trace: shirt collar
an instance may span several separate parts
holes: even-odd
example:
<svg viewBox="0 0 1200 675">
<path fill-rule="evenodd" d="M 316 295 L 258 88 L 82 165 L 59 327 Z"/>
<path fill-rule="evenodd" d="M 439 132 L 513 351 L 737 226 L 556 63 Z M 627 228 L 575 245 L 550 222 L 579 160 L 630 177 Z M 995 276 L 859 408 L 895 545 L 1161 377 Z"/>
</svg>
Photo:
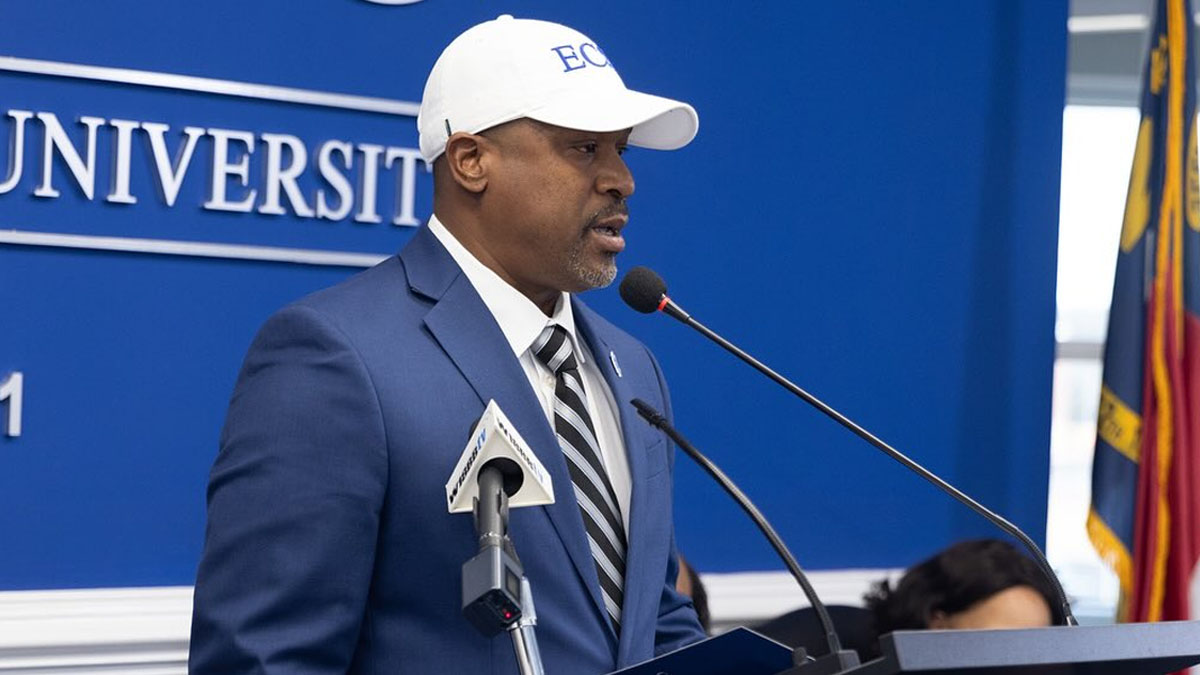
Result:
<svg viewBox="0 0 1200 675">
<path fill-rule="evenodd" d="M 552 315 L 547 317 L 538 306 L 485 265 L 460 243 L 435 215 L 431 215 L 427 226 L 462 270 L 495 319 L 515 355 L 519 358 L 528 350 L 547 325 L 556 324 L 563 327 L 572 341 L 575 356 L 581 365 L 586 358 L 577 337 L 569 293 L 561 293 Z"/>
</svg>

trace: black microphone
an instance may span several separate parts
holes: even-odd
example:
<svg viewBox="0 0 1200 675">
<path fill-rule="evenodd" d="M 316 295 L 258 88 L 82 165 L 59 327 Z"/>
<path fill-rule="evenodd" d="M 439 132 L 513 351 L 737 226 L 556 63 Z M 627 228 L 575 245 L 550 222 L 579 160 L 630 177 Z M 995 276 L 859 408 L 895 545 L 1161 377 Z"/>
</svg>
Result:
<svg viewBox="0 0 1200 675">
<path fill-rule="evenodd" d="M 643 266 L 638 266 L 631 269 L 624 277 L 619 287 L 619 294 L 626 303 L 638 312 L 649 314 L 658 311 L 662 311 L 670 316 L 686 323 L 692 321 L 691 317 L 668 297 L 666 285 L 660 276 L 652 270 Z"/>
<path fill-rule="evenodd" d="M 662 312 L 688 325 L 736 356 L 907 468 L 972 510 L 1023 544 L 1032 554 L 1037 563 L 1054 588 L 1065 625 L 1078 625 L 1060 581 L 1042 551 L 1030 537 L 1014 524 L 997 514 L 823 402 L 694 319 L 667 296 L 666 284 L 656 273 L 648 268 L 639 266 L 629 270 L 619 288 L 622 299 L 634 309 L 643 313 Z"/>
<path fill-rule="evenodd" d="M 845 668 L 859 666 L 857 652 L 843 649 L 825 605 L 820 599 L 796 560 L 777 533 L 758 509 L 726 474 L 669 424 L 664 416 L 644 401 L 635 398 L 631 402 L 643 418 L 653 426 L 663 431 L 716 481 L 743 509 L 769 541 L 802 589 L 810 604 L 814 609 L 824 631 L 829 653 L 819 658 L 810 657 L 800 647 L 795 655 L 796 665 L 804 668 L 800 672 L 810 675 L 841 673 Z"/>
</svg>

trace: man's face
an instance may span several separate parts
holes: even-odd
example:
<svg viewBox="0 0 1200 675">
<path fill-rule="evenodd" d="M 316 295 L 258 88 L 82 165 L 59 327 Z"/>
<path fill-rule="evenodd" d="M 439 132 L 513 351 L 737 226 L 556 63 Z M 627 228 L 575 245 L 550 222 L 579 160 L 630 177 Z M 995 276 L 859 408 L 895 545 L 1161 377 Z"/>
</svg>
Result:
<svg viewBox="0 0 1200 675">
<path fill-rule="evenodd" d="M 493 148 L 483 200 L 488 224 L 481 236 L 498 274 L 536 302 L 551 300 L 561 291 L 576 292 L 609 285 L 616 276 L 615 256 L 625 247 L 621 232 L 629 217 L 625 201 L 634 190 L 633 178 L 622 158 L 630 130 L 602 133 L 573 130 L 528 120 L 520 120 L 483 132 Z"/>
</svg>

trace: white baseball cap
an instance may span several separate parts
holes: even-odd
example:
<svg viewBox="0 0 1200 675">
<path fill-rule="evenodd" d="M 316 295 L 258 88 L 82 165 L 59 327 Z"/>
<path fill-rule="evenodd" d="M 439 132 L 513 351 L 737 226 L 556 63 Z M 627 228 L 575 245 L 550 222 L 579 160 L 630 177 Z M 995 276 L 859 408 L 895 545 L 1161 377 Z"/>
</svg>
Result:
<svg viewBox="0 0 1200 675">
<path fill-rule="evenodd" d="M 455 132 L 477 133 L 515 119 L 527 118 L 562 127 L 595 132 L 609 132 L 632 128 L 628 143 L 635 146 L 666 150 L 681 148 L 692 140 L 698 131 L 698 117 L 694 108 L 686 103 L 627 89 L 607 56 L 592 40 L 575 30 L 555 23 L 504 15 L 466 30 L 446 47 L 429 73 L 418 116 L 419 144 L 423 158 L 430 163 L 443 153 L 448 137 Z"/>
</svg>

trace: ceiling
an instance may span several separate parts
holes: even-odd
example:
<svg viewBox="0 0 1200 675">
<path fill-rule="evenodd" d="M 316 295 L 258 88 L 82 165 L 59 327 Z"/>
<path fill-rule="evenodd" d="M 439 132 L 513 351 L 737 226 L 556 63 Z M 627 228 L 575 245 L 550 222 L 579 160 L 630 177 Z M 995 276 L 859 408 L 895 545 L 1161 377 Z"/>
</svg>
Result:
<svg viewBox="0 0 1200 675">
<path fill-rule="evenodd" d="M 1137 106 L 1139 98 L 1143 65 L 1153 0 L 1072 0 L 1069 24 L 1067 100 L 1069 104 L 1111 105 Z"/>
</svg>

